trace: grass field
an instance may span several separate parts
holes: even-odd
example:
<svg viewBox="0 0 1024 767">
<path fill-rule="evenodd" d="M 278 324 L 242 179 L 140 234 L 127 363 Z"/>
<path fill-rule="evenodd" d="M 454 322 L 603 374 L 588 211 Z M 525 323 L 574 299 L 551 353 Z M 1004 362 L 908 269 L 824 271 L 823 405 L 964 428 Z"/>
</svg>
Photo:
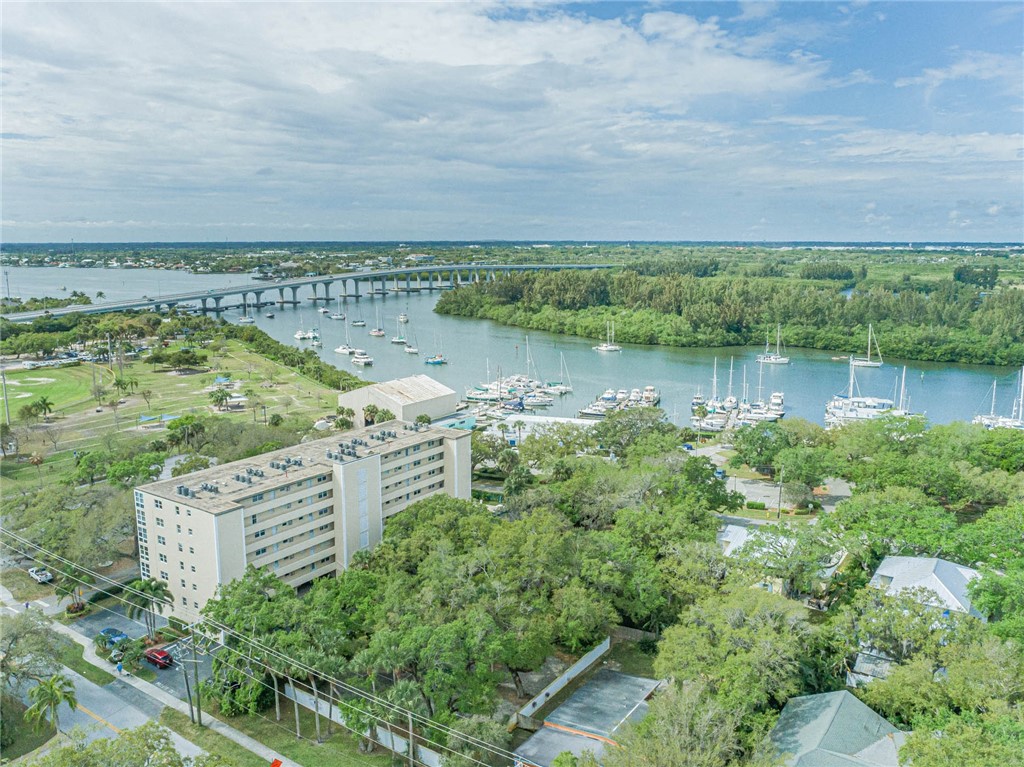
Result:
<svg viewBox="0 0 1024 767">
<path fill-rule="evenodd" d="M 39 599 L 53 594 L 53 584 L 39 584 L 27 574 L 26 570 L 18 568 L 6 568 L 0 574 L 0 582 L 13 593 L 15 599 L 21 602 Z"/>
<path fill-rule="evenodd" d="M 209 753 L 217 756 L 233 767 L 265 767 L 267 762 L 229 739 L 206 727 L 201 728 L 191 722 L 188 716 L 170 708 L 165 708 L 161 714 L 159 722 Z"/>
<path fill-rule="evenodd" d="M 316 743 L 314 717 L 312 712 L 300 708 L 300 728 L 303 736 L 301 740 L 296 738 L 294 726 L 294 710 L 289 701 L 282 700 L 282 721 L 277 723 L 272 709 L 261 716 L 217 717 L 267 746 L 301 767 L 382 767 L 391 764 L 390 753 L 379 748 L 374 754 L 363 754 L 358 752 L 355 740 L 348 732 L 334 724 L 333 735 L 322 743 Z M 327 720 L 321 717 L 322 734 L 326 737 Z"/>
<path fill-rule="evenodd" d="M 213 345 L 207 352 L 210 369 L 185 375 L 137 361 L 124 364 L 123 378 L 135 381 L 134 391 L 120 395 L 113 387 L 114 369 L 89 363 L 74 367 L 8 371 L 7 376 L 9 400 L 19 444 L 18 457 L 10 457 L 0 462 L 0 476 L 8 493 L 55 480 L 74 465 L 74 452 L 137 442 L 140 447 L 166 433 L 158 417 L 165 415 L 210 414 L 233 419 L 263 419 L 273 415 L 309 417 L 311 423 L 319 415 L 335 412 L 337 393 L 283 366 L 247 350 L 239 341 Z M 248 406 L 220 412 L 213 407 L 208 394 L 218 376 L 230 378 L 231 391 L 248 397 Z M 34 402 L 43 395 L 53 403 L 53 412 L 47 419 L 24 422 L 17 417 L 20 405 Z M 107 390 L 99 403 L 92 395 L 93 379 Z M 28 462 L 33 453 L 45 459 L 40 467 Z M 154 417 L 158 420 L 143 422 L 142 417 Z M 109 403 L 124 400 L 112 408 Z"/>
<path fill-rule="evenodd" d="M 82 646 L 75 642 L 69 641 L 62 647 L 57 659 L 61 663 L 96 684 L 102 686 L 114 681 L 115 677 L 111 674 L 95 666 L 84 659 Z"/>
<path fill-rule="evenodd" d="M 5 719 L 9 718 L 15 729 L 15 737 L 13 742 L 0 753 L 0 757 L 5 763 L 32 752 L 54 737 L 56 730 L 46 722 L 43 727 L 37 729 L 28 723 L 24 722 L 23 717 L 26 708 L 21 701 L 14 700 L 9 705 L 5 705 L 3 715 Z"/>
</svg>

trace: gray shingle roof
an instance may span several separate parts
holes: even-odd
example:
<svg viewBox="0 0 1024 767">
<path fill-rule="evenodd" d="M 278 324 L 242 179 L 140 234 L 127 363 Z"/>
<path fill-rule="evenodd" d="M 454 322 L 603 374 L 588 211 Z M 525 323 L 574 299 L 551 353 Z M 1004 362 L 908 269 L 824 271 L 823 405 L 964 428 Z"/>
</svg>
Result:
<svg viewBox="0 0 1024 767">
<path fill-rule="evenodd" d="M 786 764 L 792 767 L 898 767 L 897 752 L 902 736 L 899 730 L 847 691 L 795 697 L 787 703 L 770 737 L 780 754 L 787 755 Z"/>
<path fill-rule="evenodd" d="M 938 601 L 936 607 L 967 613 L 980 618 L 981 614 L 972 606 L 967 587 L 971 580 L 981 576 L 977 570 L 942 559 L 932 558 L 889 556 L 881 562 L 869 584 L 873 587 L 883 589 L 888 593 L 894 595 L 906 589 L 923 588 L 935 593 Z"/>
</svg>

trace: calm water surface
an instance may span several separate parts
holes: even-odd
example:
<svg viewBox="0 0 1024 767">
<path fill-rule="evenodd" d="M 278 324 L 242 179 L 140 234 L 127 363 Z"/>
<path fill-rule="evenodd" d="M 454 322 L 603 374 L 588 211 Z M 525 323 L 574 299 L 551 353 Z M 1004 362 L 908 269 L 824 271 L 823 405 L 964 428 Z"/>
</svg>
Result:
<svg viewBox="0 0 1024 767">
<path fill-rule="evenodd" d="M 489 321 L 442 316 L 433 312 L 438 292 L 332 301 L 330 309 L 367 320 L 367 328 L 349 328 L 352 346 L 366 349 L 376 360 L 372 368 L 358 368 L 332 349 L 345 341 L 346 323 L 320 314 L 311 302 L 299 307 L 274 307 L 275 319 L 265 318 L 265 308 L 257 313 L 257 326 L 279 341 L 298 346 L 309 344 L 292 338 L 298 328 L 320 327 L 323 343 L 321 358 L 374 382 L 425 372 L 462 394 L 466 388 L 497 376 L 526 371 L 527 345 L 540 377 L 548 381 L 560 379 L 560 361 L 563 357 L 576 392 L 561 398 L 547 411 L 552 415 L 571 416 L 607 389 L 655 387 L 662 392 L 662 406 L 673 422 L 687 423 L 690 400 L 697 390 L 711 394 L 714 362 L 718 360 L 718 388 L 722 397 L 728 393 L 730 359 L 733 366 L 733 392 L 741 397 L 744 371 L 751 398 L 757 397 L 759 378 L 756 347 L 681 349 L 624 345 L 622 353 L 601 354 L 592 350 L 594 340 L 503 326 Z M 996 412 L 1011 413 L 1017 369 L 1011 368 L 888 360 L 882 369 L 856 369 L 860 393 L 897 399 L 900 374 L 904 363 L 910 408 L 937 423 L 964 420 L 989 410 L 993 379 L 998 379 Z M 100 290 L 111 300 L 249 284 L 266 287 L 268 283 L 252 283 L 247 275 L 198 275 L 160 270 L 21 268 L 4 269 L 3 293 L 24 297 L 65 294 L 61 286 L 93 296 Z M 843 361 L 834 361 L 830 352 L 790 349 L 791 365 L 764 367 L 761 383 L 766 398 L 771 391 L 784 391 L 788 414 L 822 424 L 824 404 L 833 394 L 847 391 L 848 367 Z M 409 355 L 389 339 L 398 332 L 397 315 L 404 311 L 411 317 L 404 334 L 419 347 L 420 356 Z M 440 350 L 450 359 L 447 366 L 426 366 L 422 360 Z M 378 313 L 387 337 L 371 338 L 366 331 L 375 324 Z M 222 315 L 235 322 L 242 312 L 232 309 Z M 879 340 L 884 355 L 885 338 Z M 265 297 L 278 295 L 273 289 Z"/>
</svg>

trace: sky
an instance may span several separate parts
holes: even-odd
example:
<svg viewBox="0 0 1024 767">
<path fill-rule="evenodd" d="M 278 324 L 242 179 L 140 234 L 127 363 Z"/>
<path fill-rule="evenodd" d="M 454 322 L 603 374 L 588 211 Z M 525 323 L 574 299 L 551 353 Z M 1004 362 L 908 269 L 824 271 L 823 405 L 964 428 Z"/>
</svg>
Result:
<svg viewBox="0 0 1024 767">
<path fill-rule="evenodd" d="M 1023 241 L 1024 237 L 1024 4 L 1017 2 L 496 3 L 492 2 L 263 3 L 21 3 L 4 0 L 2 12 L 2 171 L 2 237 L 5 242 L 480 240 Z"/>
</svg>

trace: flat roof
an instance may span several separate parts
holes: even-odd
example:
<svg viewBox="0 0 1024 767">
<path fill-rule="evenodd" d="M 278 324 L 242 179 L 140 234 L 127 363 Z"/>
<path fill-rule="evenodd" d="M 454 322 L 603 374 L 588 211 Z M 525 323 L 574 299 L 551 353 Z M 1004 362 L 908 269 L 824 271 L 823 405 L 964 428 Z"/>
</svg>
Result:
<svg viewBox="0 0 1024 767">
<path fill-rule="evenodd" d="M 446 396 L 455 395 L 455 391 L 425 374 L 418 374 L 407 377 L 374 384 L 366 388 L 383 393 L 406 405 Z"/>
<path fill-rule="evenodd" d="M 161 498 L 214 514 L 222 513 L 236 508 L 254 494 L 332 470 L 335 464 L 352 462 L 422 443 L 432 438 L 453 439 L 467 436 L 469 432 L 434 426 L 419 426 L 398 420 L 335 433 L 322 438 L 261 454 L 253 457 L 215 466 L 183 476 L 142 485 L 137 489 Z M 178 487 L 188 487 L 189 495 L 179 494 Z M 328 459 L 327 451 L 331 451 L 336 457 Z M 342 448 L 350 454 L 342 454 Z M 374 438 L 383 434 L 383 439 Z"/>
</svg>

